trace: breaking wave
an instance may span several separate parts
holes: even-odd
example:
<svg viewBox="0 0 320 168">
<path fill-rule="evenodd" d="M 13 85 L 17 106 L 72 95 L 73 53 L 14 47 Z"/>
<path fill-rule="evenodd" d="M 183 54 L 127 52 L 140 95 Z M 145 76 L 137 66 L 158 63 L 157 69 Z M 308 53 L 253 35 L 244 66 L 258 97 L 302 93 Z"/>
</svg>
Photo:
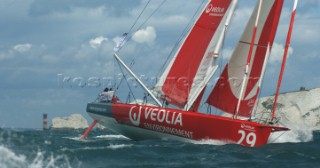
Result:
<svg viewBox="0 0 320 168">
<path fill-rule="evenodd" d="M 272 143 L 296 143 L 305 142 L 309 142 L 313 140 L 313 135 L 312 130 L 289 130 L 291 131 L 283 132 L 276 132 L 271 135 L 269 139 L 269 142 Z"/>
<path fill-rule="evenodd" d="M 286 127 L 290 128 L 290 131 L 278 132 L 272 133 L 270 137 L 269 138 L 269 143 L 296 143 L 305 142 L 309 142 L 313 140 L 313 130 L 308 128 L 304 126 L 299 125 L 299 126 L 287 123 L 286 122 Z"/>
<path fill-rule="evenodd" d="M 63 155 L 61 155 L 55 156 L 51 154 L 49 157 L 45 157 L 43 152 L 37 152 L 37 154 L 32 161 L 27 160 L 27 157 L 24 155 L 20 155 L 15 153 L 9 149 L 1 145 L 0 146 L 0 167 L 3 168 L 40 168 L 44 167 L 49 168 L 62 167 L 66 167 L 71 168 L 71 166 L 67 156 Z"/>
<path fill-rule="evenodd" d="M 0 167 L 6 168 L 15 167 L 26 167 L 27 165 L 26 161 L 26 157 L 23 155 L 17 155 L 9 149 L 3 146 L 0 146 Z"/>
</svg>

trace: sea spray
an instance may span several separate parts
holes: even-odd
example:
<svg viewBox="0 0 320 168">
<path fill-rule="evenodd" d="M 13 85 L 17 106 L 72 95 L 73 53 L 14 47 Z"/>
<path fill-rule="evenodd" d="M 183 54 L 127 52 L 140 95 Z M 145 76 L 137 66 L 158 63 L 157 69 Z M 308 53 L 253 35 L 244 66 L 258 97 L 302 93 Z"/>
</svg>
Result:
<svg viewBox="0 0 320 168">
<path fill-rule="evenodd" d="M 23 155 L 18 155 L 14 153 L 14 152 L 7 148 L 1 145 L 0 148 L 0 167 L 3 168 L 18 168 L 27 167 L 28 163 L 27 165 L 26 157 Z"/>
<path fill-rule="evenodd" d="M 57 168 L 55 167 L 71 168 L 71 166 L 67 156 L 63 155 L 54 156 L 53 154 L 52 154 L 47 157 L 45 157 L 45 153 L 39 151 L 33 160 L 30 162 L 25 155 L 20 155 L 15 153 L 11 150 L 1 145 L 0 148 L 0 167 L 3 168 L 44 168 L 42 167 L 49 168 Z M 80 164 L 77 166 L 80 167 Z"/>
<path fill-rule="evenodd" d="M 305 142 L 309 142 L 313 140 L 313 130 L 304 125 L 298 125 L 288 121 L 286 122 L 282 122 L 282 126 L 283 125 L 291 129 L 289 130 L 291 131 L 285 131 L 275 132 L 270 135 L 268 142 L 271 143 L 288 143 L 286 142 L 294 143 Z"/>
<path fill-rule="evenodd" d="M 313 140 L 313 137 L 312 130 L 302 129 L 298 129 L 296 130 L 292 130 L 284 132 L 278 132 L 272 133 L 270 137 L 269 138 L 268 142 L 271 143 L 288 143 L 288 142 L 292 143 L 309 142 Z"/>
</svg>

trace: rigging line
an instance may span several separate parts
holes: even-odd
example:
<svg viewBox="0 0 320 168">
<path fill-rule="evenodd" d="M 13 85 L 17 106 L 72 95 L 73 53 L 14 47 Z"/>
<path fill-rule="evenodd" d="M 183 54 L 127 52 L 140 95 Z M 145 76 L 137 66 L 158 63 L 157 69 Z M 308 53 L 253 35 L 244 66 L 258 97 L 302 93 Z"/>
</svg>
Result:
<svg viewBox="0 0 320 168">
<path fill-rule="evenodd" d="M 208 105 L 207 108 L 207 114 L 213 115 L 212 114 L 212 106 Z M 216 112 L 216 114 L 217 114 L 217 113 Z"/>
<path fill-rule="evenodd" d="M 125 36 L 123 40 L 124 41 L 128 41 L 128 40 L 132 38 L 128 36 L 131 34 L 132 34 L 132 30 L 135 26 L 142 15 L 147 7 L 151 1 L 152 0 L 149 0 L 144 7 L 138 16 L 129 30 Z M 120 51 L 123 47 L 125 44 L 124 44 L 119 48 L 118 52 L 120 52 Z"/>
<path fill-rule="evenodd" d="M 204 102 L 201 103 L 200 101 L 200 106 L 198 107 L 198 111 L 200 111 L 200 109 L 204 108 L 202 107 L 206 105 L 211 106 L 207 104 L 206 104 L 205 100 Z M 205 96 L 203 93 L 203 97 Z M 202 98 L 202 99 L 203 99 L 204 98 Z"/>
<path fill-rule="evenodd" d="M 145 22 L 146 24 L 149 20 L 160 8 L 167 0 L 163 0 L 162 2 L 151 14 L 138 28 L 135 32 L 142 28 L 145 24 Z"/>
<path fill-rule="evenodd" d="M 125 78 L 121 78 L 120 82 L 119 83 L 116 88 L 118 90 L 124 79 Z M 129 66 L 129 68 L 132 68 L 135 63 L 134 60 L 132 60 Z M 114 60 L 118 62 L 118 64 L 120 63 L 116 60 Z"/>
<path fill-rule="evenodd" d="M 176 42 L 166 59 L 162 66 L 160 68 L 157 74 L 157 77 L 160 77 L 161 72 L 163 72 L 166 64 L 167 64 L 169 60 L 180 43 L 183 39 L 183 37 L 185 37 L 187 33 L 191 28 L 191 26 L 194 21 L 195 16 L 197 15 L 200 9 L 203 9 L 200 7 L 204 5 L 205 0 L 203 0 L 202 3 L 201 3 L 192 17 L 189 22 L 184 29 Z"/>
<path fill-rule="evenodd" d="M 115 63 L 115 59 L 111 59 L 113 60 L 112 68 L 113 74 L 112 72 L 113 76 L 113 80 L 114 82 L 113 87 L 116 88 L 117 83 L 116 76 Z"/>
<path fill-rule="evenodd" d="M 125 78 L 127 85 L 136 103 L 137 103 L 137 99 L 136 99 L 130 86 L 127 79 L 121 66 L 118 60 L 117 61 L 117 62 L 122 73 L 124 78 L 121 79 L 124 79 Z"/>
<path fill-rule="evenodd" d="M 258 109 L 258 105 L 260 104 L 261 99 L 260 95 L 262 95 L 262 92 L 264 88 L 264 82 L 261 82 L 260 90 L 257 96 L 257 101 L 256 99 L 257 103 L 257 104 L 254 108 L 250 117 L 254 116 L 253 117 L 256 115 Z M 267 62 L 268 62 L 270 58 L 269 56 Z M 261 80 L 265 80 L 263 79 L 265 78 L 261 79 Z"/>
<path fill-rule="evenodd" d="M 132 30 L 137 23 L 140 18 L 151 1 L 152 0 L 149 0 L 144 7 L 136 19 L 131 27 L 128 32 L 128 34 L 130 34 Z M 118 90 L 120 85 L 121 85 L 124 78 L 122 78 L 119 83 L 117 87 L 116 88 L 116 90 Z M 134 60 L 132 60 L 132 62 L 130 64 L 130 69 L 134 64 Z M 126 40 L 127 36 L 125 36 L 123 40 L 124 41 Z M 118 53 L 122 48 L 123 46 L 120 47 Z M 115 81 L 114 88 L 116 85 L 116 83 Z"/>
<path fill-rule="evenodd" d="M 144 23 L 147 23 L 151 17 L 155 14 L 166 1 L 167 0 L 163 0 L 161 4 L 150 14 L 152 15 L 149 15 L 147 19 L 136 29 L 137 30 L 133 32 L 136 32 L 140 29 L 146 24 Z M 130 33 L 130 35 L 128 32 L 128 34 L 125 38 L 126 41 L 128 41 L 132 38 L 133 34 L 134 33 Z M 124 45 L 120 47 L 119 50 L 120 51 L 123 47 Z M 140 18 L 140 15 L 139 16 Z"/>
<path fill-rule="evenodd" d="M 272 141 L 269 143 L 273 143 L 282 136 L 286 133 L 287 133 L 287 131 L 283 131 L 283 133 L 281 134 Z"/>
<path fill-rule="evenodd" d="M 129 33 L 125 36 L 124 41 L 128 41 L 132 38 L 133 34 L 131 32 L 133 28 L 137 22 L 140 17 L 141 17 L 142 13 L 143 13 L 150 2 L 152 0 L 149 0 L 138 17 L 134 23 L 134 25 L 130 28 L 129 32 L 131 33 Z M 167 0 L 163 0 L 161 4 L 157 7 L 155 11 L 152 13 L 151 14 L 138 28 L 135 32 L 139 30 L 151 17 L 152 16 L 155 14 L 166 1 Z M 126 43 L 121 46 L 120 47 L 118 51 L 119 53 L 123 47 L 124 47 Z M 134 58 L 135 59 L 133 56 L 132 62 L 134 62 Z M 132 67 L 131 65 L 130 69 Z M 120 81 L 120 83 L 119 86 L 121 83 Z"/>
<path fill-rule="evenodd" d="M 132 30 L 142 15 L 147 7 L 151 1 L 152 0 L 149 0 L 144 7 L 136 19 L 134 23 L 131 27 L 128 32 L 128 34 L 130 34 Z"/>
</svg>

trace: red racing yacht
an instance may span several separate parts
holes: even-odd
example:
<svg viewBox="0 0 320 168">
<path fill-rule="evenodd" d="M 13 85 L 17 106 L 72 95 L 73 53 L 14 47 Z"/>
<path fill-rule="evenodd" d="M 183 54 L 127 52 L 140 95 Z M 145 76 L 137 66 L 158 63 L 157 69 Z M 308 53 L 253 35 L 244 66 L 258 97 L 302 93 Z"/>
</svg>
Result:
<svg viewBox="0 0 320 168">
<path fill-rule="evenodd" d="M 216 84 L 208 97 L 204 100 L 204 92 L 209 81 L 217 70 L 217 60 L 229 25 L 237 5 L 238 0 L 210 0 L 204 7 L 175 54 L 153 89 L 149 90 L 122 60 L 118 52 L 114 53 L 115 60 L 131 74 L 148 95 L 152 101 L 136 101 L 132 103 L 125 103 L 117 101 L 97 101 L 87 104 L 87 112 L 95 121 L 93 125 L 97 122 L 116 132 L 134 140 L 151 139 L 162 139 L 188 141 L 209 140 L 214 140 L 229 144 L 240 144 L 244 146 L 255 147 L 267 144 L 269 136 L 274 132 L 290 130 L 285 127 L 277 125 L 272 118 L 272 122 L 264 123 L 256 121 L 251 117 L 255 108 L 267 63 L 276 33 L 284 0 L 258 0 L 256 5 L 240 39 L 223 70 Z M 202 99 L 209 105 L 229 115 L 220 116 L 201 112 L 199 106 Z M 286 46 L 289 46 L 295 11 L 297 4 L 297 0 L 294 3 Z"/>
</svg>

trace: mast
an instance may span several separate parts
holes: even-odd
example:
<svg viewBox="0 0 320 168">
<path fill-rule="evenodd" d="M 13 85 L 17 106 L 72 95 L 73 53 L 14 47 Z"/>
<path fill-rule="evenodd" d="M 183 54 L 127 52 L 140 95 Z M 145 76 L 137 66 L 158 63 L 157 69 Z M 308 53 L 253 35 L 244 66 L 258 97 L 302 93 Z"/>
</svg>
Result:
<svg viewBox="0 0 320 168">
<path fill-rule="evenodd" d="M 295 16 L 296 12 L 296 8 L 297 6 L 298 0 L 295 0 L 291 16 L 290 23 L 286 40 L 286 46 L 285 46 L 283 58 L 280 72 L 277 87 L 274 102 L 272 112 L 272 116 L 271 121 L 273 121 L 274 120 L 277 103 L 279 93 L 282 81 L 284 71 L 286 63 L 287 58 L 288 50 L 290 46 L 290 43 L 291 37 L 294 21 Z"/>
<path fill-rule="evenodd" d="M 114 56 L 117 61 L 131 74 L 131 76 L 135 78 L 135 79 L 140 85 L 152 98 L 159 106 L 162 106 L 162 104 L 152 93 L 143 83 L 130 69 L 122 60 L 117 54 L 118 53 L 114 53 Z"/>
<path fill-rule="evenodd" d="M 222 31 L 220 34 L 218 41 L 213 54 L 213 57 L 212 64 L 215 66 L 210 69 L 212 70 L 208 70 L 209 73 L 199 85 L 200 85 L 195 91 L 197 94 L 189 98 L 188 102 L 185 106 L 184 109 L 188 111 L 192 106 L 193 104 L 197 99 L 200 95 L 202 91 L 205 87 L 209 81 L 216 71 L 218 67 L 217 65 L 216 67 L 216 61 L 220 53 L 221 48 L 224 41 L 225 37 L 226 34 L 232 18 L 238 2 L 238 0 L 234 0 L 232 3 L 227 16 L 226 19 L 223 30 Z"/>
<path fill-rule="evenodd" d="M 239 99 L 236 107 L 236 111 L 234 117 L 234 118 L 238 118 L 237 117 L 239 110 L 241 101 L 244 99 L 245 88 L 248 75 L 249 71 L 249 67 L 251 62 L 252 53 L 254 45 L 257 29 L 258 23 L 260 16 L 261 8 L 262 4 L 262 0 L 260 0 L 259 3 L 258 11 L 257 12 L 257 16 L 256 18 L 251 42 L 249 52 L 247 59 L 247 63 L 245 67 L 244 74 L 244 75 L 241 88 L 240 93 Z"/>
</svg>

